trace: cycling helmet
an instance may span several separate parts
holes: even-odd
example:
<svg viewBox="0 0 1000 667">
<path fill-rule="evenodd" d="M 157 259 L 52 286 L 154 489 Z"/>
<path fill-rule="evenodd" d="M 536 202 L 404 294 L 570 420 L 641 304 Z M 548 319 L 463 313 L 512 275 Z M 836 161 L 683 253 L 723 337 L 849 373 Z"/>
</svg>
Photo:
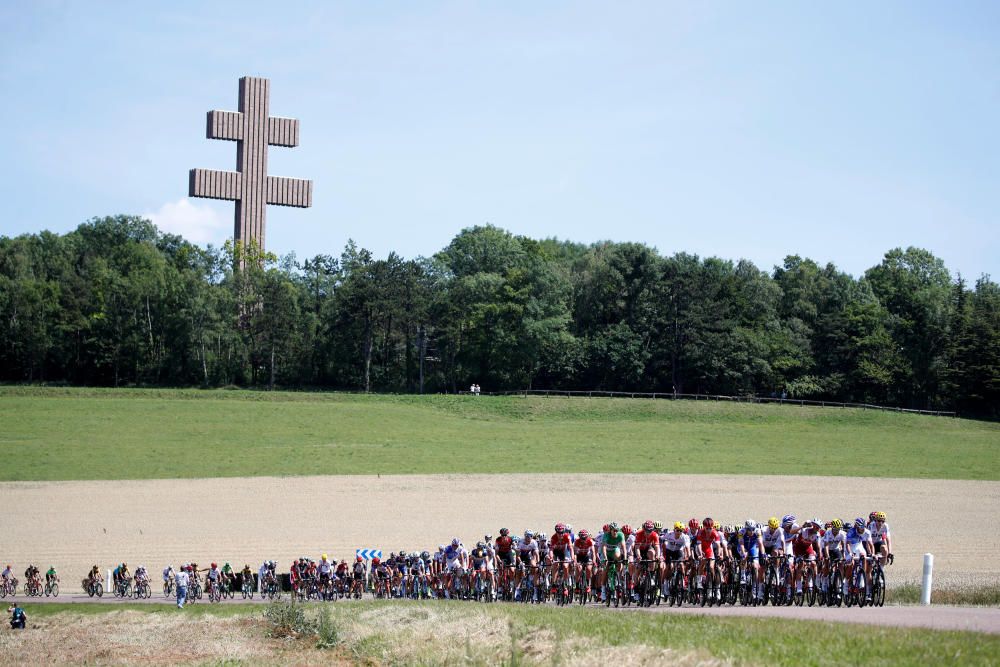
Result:
<svg viewBox="0 0 1000 667">
<path fill-rule="evenodd" d="M 744 523 L 744 528 L 748 530 L 752 530 L 755 528 L 756 522 L 752 519 L 747 519 Z"/>
<path fill-rule="evenodd" d="M 869 515 L 869 521 L 875 521 L 876 517 L 878 513 L 877 511 L 871 511 Z"/>
<path fill-rule="evenodd" d="M 528 539 L 532 538 L 534 535 L 533 531 L 527 528 L 524 532 L 524 536 L 527 540 Z"/>
<path fill-rule="evenodd" d="M 632 527 L 630 525 L 626 524 L 621 529 L 623 534 L 627 537 L 633 533 Z"/>
<path fill-rule="evenodd" d="M 503 536 L 508 536 L 510 532 L 508 528 L 505 527 L 500 529 L 500 535 Z"/>
<path fill-rule="evenodd" d="M 866 526 L 866 523 L 864 519 L 860 517 L 855 519 L 854 525 L 856 529 L 860 530 L 864 530 Z"/>
<path fill-rule="evenodd" d="M 680 521 L 676 521 L 674 524 L 674 530 L 681 530 L 681 532 L 684 528 L 684 524 Z"/>
<path fill-rule="evenodd" d="M 556 533 L 560 534 L 564 532 L 565 532 L 566 528 L 565 524 L 561 523 L 556 523 L 554 528 Z"/>
<path fill-rule="evenodd" d="M 817 517 L 813 517 L 810 521 L 817 529 L 821 527 L 822 523 L 821 524 L 821 519 Z"/>
<path fill-rule="evenodd" d="M 779 522 L 777 518 L 775 517 L 770 517 L 768 520 L 768 527 L 772 529 L 773 530 L 778 528 L 779 526 Z"/>
<path fill-rule="evenodd" d="M 211 568 L 214 569 L 216 569 L 218 567 L 216 563 L 214 562 L 211 563 Z"/>
<path fill-rule="evenodd" d="M 488 543 L 492 542 L 493 540 L 493 535 L 489 534 L 488 534 L 484 536 L 485 541 Z"/>
<path fill-rule="evenodd" d="M 662 522 L 658 521 L 654 521 L 653 528 L 656 532 L 660 532 L 663 528 L 663 526 Z"/>
<path fill-rule="evenodd" d="M 610 528 L 609 524 L 604 524 L 602 527 L 602 531 L 606 533 L 609 532 Z"/>
<path fill-rule="evenodd" d="M 580 530 L 579 534 L 579 538 L 584 540 L 588 538 L 589 536 L 589 531 L 585 528 Z"/>
<path fill-rule="evenodd" d="M 430 557 L 430 553 L 426 550 L 421 553 L 421 558 L 424 560 L 428 560 Z"/>
<path fill-rule="evenodd" d="M 796 521 L 796 517 L 791 514 L 783 516 L 781 522 L 782 526 L 784 526 L 792 524 Z"/>
<path fill-rule="evenodd" d="M 710 517 L 706 517 L 703 521 L 703 526 L 710 529 L 714 527 L 714 520 Z"/>
<path fill-rule="evenodd" d="M 644 531 L 649 532 L 653 531 L 654 529 L 654 522 L 651 520 L 647 520 L 643 523 L 642 527 Z"/>
<path fill-rule="evenodd" d="M 688 527 L 692 530 L 697 530 L 700 524 L 699 523 L 697 519 L 693 518 L 691 519 L 690 519 L 688 523 Z"/>
<path fill-rule="evenodd" d="M 883 511 L 879 511 L 875 513 L 875 521 L 881 522 L 885 522 L 886 520 L 886 515 Z"/>
<path fill-rule="evenodd" d="M 445 549 L 445 545 L 442 544 L 438 546 L 438 548 L 439 552 L 443 552 Z"/>
<path fill-rule="evenodd" d="M 486 545 L 485 542 L 481 541 L 480 541 L 475 545 L 480 549 L 484 549 Z"/>
<path fill-rule="evenodd" d="M 461 543 L 458 537 L 454 537 L 451 543 L 452 546 L 457 547 L 461 544 Z"/>
<path fill-rule="evenodd" d="M 611 522 L 608 526 L 610 532 L 615 533 L 617 533 L 619 529 L 617 522 Z"/>
<path fill-rule="evenodd" d="M 824 529 L 827 530 L 831 529 L 834 522 L 828 521 L 824 524 Z"/>
<path fill-rule="evenodd" d="M 378 566 L 381 562 L 381 559 L 377 556 L 372 559 L 372 562 L 374 566 Z"/>
<path fill-rule="evenodd" d="M 325 553 L 323 553 L 321 557 L 323 561 L 328 560 L 328 555 Z"/>
<path fill-rule="evenodd" d="M 390 552 L 389 557 L 390 561 L 391 560 L 396 558 L 396 553 L 394 552 Z"/>
<path fill-rule="evenodd" d="M 831 523 L 831 527 L 834 529 L 840 529 L 843 527 L 843 523 L 841 519 L 834 519 Z"/>
<path fill-rule="evenodd" d="M 570 523 L 566 523 L 565 527 L 567 532 L 568 532 L 572 533 L 573 529 L 572 525 Z"/>
</svg>

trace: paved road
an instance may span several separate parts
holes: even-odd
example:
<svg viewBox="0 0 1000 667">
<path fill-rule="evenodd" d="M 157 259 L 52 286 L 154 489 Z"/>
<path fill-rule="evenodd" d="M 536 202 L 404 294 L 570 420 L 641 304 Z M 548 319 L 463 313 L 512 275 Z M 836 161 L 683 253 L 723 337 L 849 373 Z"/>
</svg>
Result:
<svg viewBox="0 0 1000 667">
<path fill-rule="evenodd" d="M 733 607 L 711 608 L 690 607 L 674 608 L 661 606 L 650 609 L 631 607 L 621 610 L 630 613 L 699 614 L 715 616 L 742 617 L 773 617 L 806 620 L 900 627 L 917 627 L 942 630 L 958 630 L 1000 634 L 1000 608 L 940 606 L 890 606 L 878 608 L 777 607 Z M 111 609 L 124 603 L 169 604 L 161 595 L 154 594 L 149 600 L 118 600 L 106 596 L 99 601 L 82 594 L 64 594 L 57 598 L 44 598 L 30 599 L 19 596 L 15 599 L 26 606 L 56 602 L 63 603 L 88 603 L 99 602 Z M 235 600 L 221 603 L 245 602 L 238 595 Z M 205 597 L 196 604 L 210 605 Z M 10 602 L 8 598 L 0 601 L 0 606 Z M 252 603 L 261 603 L 260 598 L 255 598 Z"/>
</svg>

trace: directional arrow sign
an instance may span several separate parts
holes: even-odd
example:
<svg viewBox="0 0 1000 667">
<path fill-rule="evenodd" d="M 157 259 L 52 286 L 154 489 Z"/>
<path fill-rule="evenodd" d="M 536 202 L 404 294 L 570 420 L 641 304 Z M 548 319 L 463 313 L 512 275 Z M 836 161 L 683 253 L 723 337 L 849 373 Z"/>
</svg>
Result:
<svg viewBox="0 0 1000 667">
<path fill-rule="evenodd" d="M 377 557 L 381 559 L 382 555 L 382 551 L 379 549 L 356 549 L 356 555 L 366 560 L 370 560 Z"/>
</svg>

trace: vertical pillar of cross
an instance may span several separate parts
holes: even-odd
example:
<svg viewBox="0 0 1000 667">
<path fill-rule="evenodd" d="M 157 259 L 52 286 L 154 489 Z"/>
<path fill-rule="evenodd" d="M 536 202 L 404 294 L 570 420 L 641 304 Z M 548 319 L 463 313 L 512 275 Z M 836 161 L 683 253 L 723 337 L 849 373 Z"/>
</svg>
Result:
<svg viewBox="0 0 1000 667">
<path fill-rule="evenodd" d="M 269 81 L 263 78 L 242 77 L 239 84 L 239 110 L 243 115 L 243 141 L 238 144 L 237 171 L 244 175 L 244 197 L 236 201 L 236 210 L 234 236 L 237 241 L 247 242 L 254 238 L 261 249 L 265 247 L 266 190 L 268 141 L 267 122 L 269 110 Z"/>
</svg>

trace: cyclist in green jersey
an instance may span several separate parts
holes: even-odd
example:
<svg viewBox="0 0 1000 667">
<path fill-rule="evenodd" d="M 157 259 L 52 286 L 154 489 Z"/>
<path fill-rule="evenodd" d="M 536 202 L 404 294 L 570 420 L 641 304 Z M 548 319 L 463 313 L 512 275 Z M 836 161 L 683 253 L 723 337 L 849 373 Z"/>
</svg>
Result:
<svg viewBox="0 0 1000 667">
<path fill-rule="evenodd" d="M 613 562 L 617 564 L 623 560 L 625 549 L 625 537 L 623 532 L 619 528 L 617 522 L 612 522 L 606 527 L 608 528 L 603 534 L 601 550 L 604 559 L 607 564 L 605 570 L 601 583 L 603 597 L 603 589 L 607 576 L 607 568 Z"/>
</svg>

